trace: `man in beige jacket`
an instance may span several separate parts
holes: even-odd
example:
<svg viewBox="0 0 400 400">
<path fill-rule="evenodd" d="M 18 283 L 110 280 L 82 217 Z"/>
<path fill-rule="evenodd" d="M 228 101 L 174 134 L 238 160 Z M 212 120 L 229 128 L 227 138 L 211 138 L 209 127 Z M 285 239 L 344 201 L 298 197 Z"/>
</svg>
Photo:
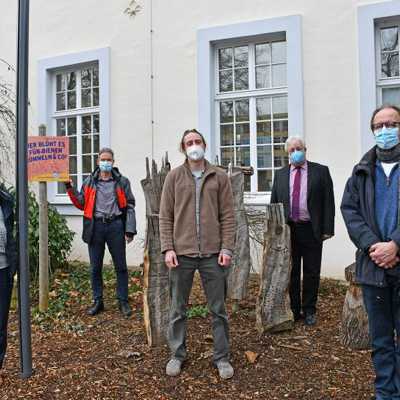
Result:
<svg viewBox="0 0 400 400">
<path fill-rule="evenodd" d="M 226 280 L 234 246 L 235 228 L 232 192 L 228 176 L 223 170 L 211 165 L 204 157 L 206 145 L 204 137 L 195 129 L 184 132 L 180 145 L 181 151 L 187 156 L 184 164 L 174 169 L 167 175 L 162 194 L 160 210 L 160 234 L 162 251 L 165 255 L 165 262 L 170 271 L 170 283 L 171 303 L 168 341 L 172 356 L 166 367 L 167 376 L 176 376 L 180 374 L 182 364 L 186 357 L 186 309 L 192 285 L 194 273 L 198 269 L 201 277 L 212 319 L 214 346 L 214 355 L 213 360 L 221 378 L 228 379 L 232 377 L 234 372 L 229 360 L 229 327 L 225 308 Z"/>
</svg>

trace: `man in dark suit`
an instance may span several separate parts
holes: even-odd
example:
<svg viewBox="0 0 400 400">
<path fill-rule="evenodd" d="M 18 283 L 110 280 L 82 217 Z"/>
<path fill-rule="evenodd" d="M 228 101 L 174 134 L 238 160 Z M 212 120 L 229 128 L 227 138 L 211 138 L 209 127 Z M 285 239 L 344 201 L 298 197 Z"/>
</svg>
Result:
<svg viewBox="0 0 400 400">
<path fill-rule="evenodd" d="M 323 241 L 334 235 L 334 222 L 335 210 L 332 180 L 327 166 L 307 161 L 305 143 L 301 137 L 289 137 L 286 142 L 285 148 L 289 156 L 289 165 L 276 171 L 271 196 L 271 203 L 283 203 L 286 220 L 291 229 L 292 261 L 291 281 L 289 290 L 290 294 L 291 307 L 296 321 L 305 316 L 305 324 L 310 326 L 316 324 L 316 307 L 320 278 Z M 303 285 L 301 294 L 301 266 L 303 262 Z"/>
</svg>

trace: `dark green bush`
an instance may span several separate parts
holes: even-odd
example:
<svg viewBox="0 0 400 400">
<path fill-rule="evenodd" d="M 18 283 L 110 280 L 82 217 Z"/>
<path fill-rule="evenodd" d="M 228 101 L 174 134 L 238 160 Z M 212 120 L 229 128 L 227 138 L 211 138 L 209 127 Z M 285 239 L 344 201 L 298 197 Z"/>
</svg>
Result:
<svg viewBox="0 0 400 400">
<path fill-rule="evenodd" d="M 49 205 L 48 210 L 49 247 L 50 269 L 53 271 L 66 265 L 68 256 L 71 250 L 73 240 L 75 233 L 68 228 L 66 220 L 62 215 L 60 215 L 55 207 Z M 33 192 L 29 192 L 28 202 L 29 206 L 29 259 L 31 275 L 32 279 L 36 277 L 38 273 L 39 253 L 39 205 Z"/>
</svg>

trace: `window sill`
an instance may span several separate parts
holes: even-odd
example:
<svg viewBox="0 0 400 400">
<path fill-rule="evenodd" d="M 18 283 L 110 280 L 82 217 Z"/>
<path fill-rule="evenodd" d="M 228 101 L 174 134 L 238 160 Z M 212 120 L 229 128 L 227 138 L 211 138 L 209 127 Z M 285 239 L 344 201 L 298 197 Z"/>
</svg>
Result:
<svg viewBox="0 0 400 400">
<path fill-rule="evenodd" d="M 244 195 L 244 201 L 245 205 L 264 205 L 269 204 L 271 196 L 271 192 L 257 193 L 246 192 Z"/>
</svg>

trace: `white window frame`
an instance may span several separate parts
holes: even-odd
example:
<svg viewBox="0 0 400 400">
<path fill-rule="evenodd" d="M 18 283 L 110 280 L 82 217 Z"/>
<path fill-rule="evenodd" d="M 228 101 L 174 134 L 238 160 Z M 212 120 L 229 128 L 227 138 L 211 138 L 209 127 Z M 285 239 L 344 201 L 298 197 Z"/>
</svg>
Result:
<svg viewBox="0 0 400 400">
<path fill-rule="evenodd" d="M 59 115 L 79 115 L 96 112 L 100 113 L 100 148 L 106 146 L 110 146 L 110 47 L 42 59 L 38 61 L 38 125 L 45 124 L 47 128 L 47 135 L 56 135 L 56 122 L 55 117 Z M 56 111 L 55 81 L 55 74 L 58 72 L 66 72 L 74 70 L 80 69 L 97 64 L 99 69 L 99 84 L 100 88 L 99 99 L 99 106 L 93 107 L 88 107 L 84 109 Z M 60 212 L 66 215 L 78 215 L 82 213 L 73 206 L 68 196 L 64 194 L 57 194 L 57 183 L 48 183 L 48 198 L 49 202 L 57 206 Z M 81 93 L 77 91 L 77 97 Z"/>
<path fill-rule="evenodd" d="M 252 165 L 254 169 L 254 173 L 251 177 L 251 187 L 258 187 L 258 168 L 257 161 L 258 157 L 256 103 L 256 99 L 265 97 L 272 98 L 281 95 L 288 96 L 288 90 L 287 85 L 278 87 L 264 88 L 256 88 L 255 77 L 256 64 L 255 63 L 255 45 L 268 42 L 281 41 L 286 41 L 285 33 L 283 33 L 262 36 L 253 41 L 249 40 L 245 41 L 241 40 L 225 41 L 222 43 L 217 43 L 214 47 L 214 77 L 216 90 L 214 94 L 215 118 L 215 149 L 216 155 L 220 160 L 219 154 L 221 146 L 220 139 L 220 109 L 219 105 L 221 101 L 249 99 L 249 105 L 250 143 L 242 147 L 250 147 L 250 160 L 255 161 Z M 224 48 L 241 46 L 248 45 L 248 53 L 249 89 L 226 92 L 219 92 L 219 73 L 217 53 L 219 49 Z M 271 193 L 258 191 L 256 192 L 246 193 L 246 197 L 255 196 L 261 198 L 267 196 Z M 266 168 L 263 170 L 274 170 L 274 150 L 276 146 L 272 141 L 271 145 L 272 169 Z M 271 115 L 271 129 L 273 124 Z M 231 147 L 236 148 L 236 145 Z"/>
<path fill-rule="evenodd" d="M 216 129 L 217 113 L 215 105 L 215 89 L 217 82 L 215 78 L 216 71 L 215 46 L 223 46 L 232 42 L 237 43 L 261 42 L 274 34 L 285 35 L 287 46 L 287 88 L 288 96 L 289 134 L 304 137 L 304 110 L 303 89 L 301 16 L 297 15 L 274 18 L 229 25 L 199 29 L 197 34 L 198 76 L 198 123 L 200 131 L 204 134 L 209 144 L 206 155 L 209 160 L 214 161 L 219 148 L 216 146 L 219 140 Z M 250 193 L 245 196 L 246 204 L 264 204 L 269 201 L 270 193 Z M 255 89 L 269 93 L 272 89 Z M 255 127 L 250 127 L 252 135 Z M 251 147 L 251 151 L 257 151 Z M 229 92 L 225 95 L 229 97 Z"/>
<path fill-rule="evenodd" d="M 381 89 L 383 87 L 393 86 L 393 79 L 378 80 L 377 77 L 380 76 L 380 53 L 380 46 L 378 33 L 379 28 L 387 24 L 393 24 L 394 18 L 398 17 L 400 22 L 400 1 L 396 0 L 366 5 L 358 7 L 358 37 L 359 59 L 359 76 L 360 98 L 360 135 L 361 149 L 363 153 L 369 150 L 374 144 L 373 135 L 365 134 L 370 131 L 369 121 L 372 113 L 381 102 L 382 98 Z"/>
</svg>

